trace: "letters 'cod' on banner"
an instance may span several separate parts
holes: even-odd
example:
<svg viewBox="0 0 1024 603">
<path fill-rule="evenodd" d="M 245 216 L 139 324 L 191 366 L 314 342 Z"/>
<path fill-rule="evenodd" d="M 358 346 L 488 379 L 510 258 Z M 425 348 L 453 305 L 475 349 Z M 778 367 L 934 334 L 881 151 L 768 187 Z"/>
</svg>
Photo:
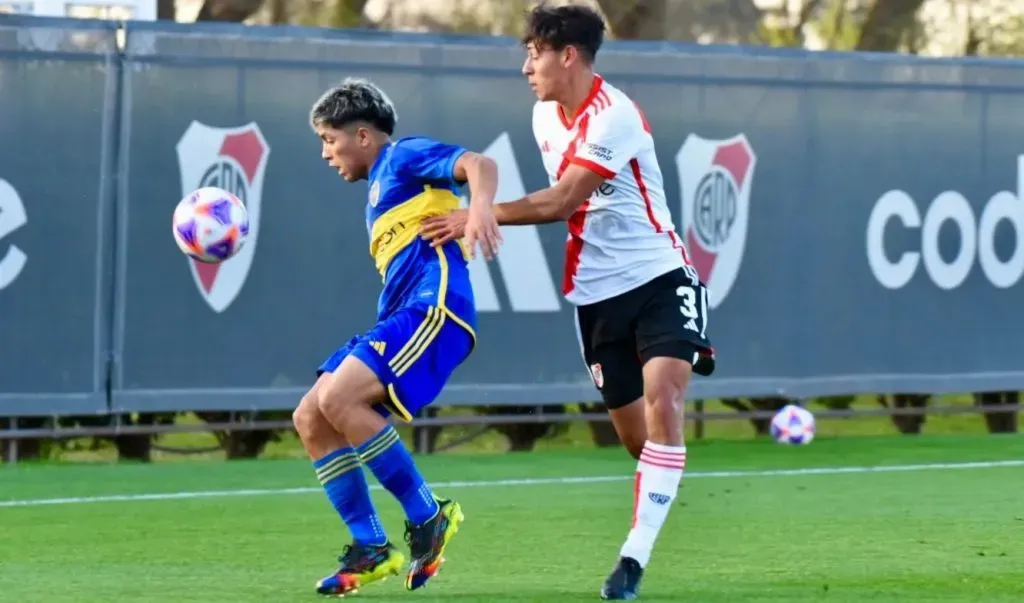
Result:
<svg viewBox="0 0 1024 603">
<path fill-rule="evenodd" d="M 499 201 L 511 200 L 549 185 L 531 123 L 535 98 L 521 74 L 522 50 L 511 40 L 442 39 L 432 36 L 128 22 L 122 51 L 113 22 L 14 18 L 0 29 L 0 137 L 0 171 L 0 416 L 126 410 L 293 408 L 324 356 L 374 322 L 380 279 L 370 259 L 363 217 L 366 183 L 346 184 L 320 159 L 320 143 L 307 124 L 310 106 L 326 86 L 353 74 L 370 78 L 386 90 L 400 112 L 398 135 L 427 135 L 483 152 L 500 165 Z M 715 375 L 693 381 L 694 397 L 1004 390 L 1023 388 L 1024 254 L 1024 63 L 841 55 L 608 42 L 596 64 L 603 77 L 635 99 L 650 122 L 676 230 L 709 290 L 708 334 L 718 355 Z M 497 260 L 470 264 L 480 315 L 478 348 L 442 393 L 441 404 L 548 404 L 598 400 L 598 393 L 578 350 L 572 309 L 560 295 L 567 226 L 504 227 L 505 243 Z M 180 254 L 169 235 L 172 209 L 185 191 L 208 185 L 229 189 L 248 205 L 252 232 L 241 254 L 219 266 L 197 265 Z M 63 116 L 60 132 L 37 128 L 58 112 Z"/>
</svg>

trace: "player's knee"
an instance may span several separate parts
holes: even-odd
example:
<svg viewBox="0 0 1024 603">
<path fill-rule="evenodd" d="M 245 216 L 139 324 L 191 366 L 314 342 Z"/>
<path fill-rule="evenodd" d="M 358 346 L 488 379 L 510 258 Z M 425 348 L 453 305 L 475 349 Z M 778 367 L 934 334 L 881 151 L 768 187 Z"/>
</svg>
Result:
<svg viewBox="0 0 1024 603">
<path fill-rule="evenodd" d="M 324 417 L 330 417 L 333 424 L 337 425 L 339 421 L 345 422 L 350 415 L 350 409 L 354 406 L 364 404 L 369 405 L 368 396 L 358 387 L 346 386 L 339 382 L 333 383 L 328 387 L 323 389 L 318 397 L 318 410 Z"/>
<path fill-rule="evenodd" d="M 686 390 L 692 370 L 691 366 L 684 361 L 673 358 L 654 358 L 644 367 L 645 379 L 645 398 L 649 413 L 653 412 L 656 417 L 665 422 L 672 421 L 678 421 L 682 412 Z"/>
<path fill-rule="evenodd" d="M 379 378 L 363 361 L 350 356 L 323 384 L 319 391 L 318 404 L 321 413 L 332 419 L 332 423 L 347 416 L 351 408 L 358 406 L 372 406 L 387 398 L 387 393 Z"/>
<path fill-rule="evenodd" d="M 673 416 L 679 413 L 683 404 L 684 389 L 677 384 L 669 380 L 660 380 L 646 385 L 644 398 L 648 409 L 648 415 L 652 412 L 666 417 Z"/>
<path fill-rule="evenodd" d="M 330 416 L 336 415 L 340 412 L 346 401 L 346 397 L 339 392 L 328 389 L 320 394 L 317 400 L 317 408 L 320 413 Z"/>
<path fill-rule="evenodd" d="M 318 406 L 318 397 L 313 391 L 304 396 L 295 410 L 292 415 L 292 421 L 297 433 L 301 439 L 306 439 L 316 433 L 320 423 L 323 419 Z"/>
<path fill-rule="evenodd" d="M 678 397 L 676 390 L 670 387 L 664 387 L 650 392 L 645 397 L 648 409 L 648 416 L 654 418 L 657 424 L 668 425 L 681 421 L 682 402 Z"/>
</svg>

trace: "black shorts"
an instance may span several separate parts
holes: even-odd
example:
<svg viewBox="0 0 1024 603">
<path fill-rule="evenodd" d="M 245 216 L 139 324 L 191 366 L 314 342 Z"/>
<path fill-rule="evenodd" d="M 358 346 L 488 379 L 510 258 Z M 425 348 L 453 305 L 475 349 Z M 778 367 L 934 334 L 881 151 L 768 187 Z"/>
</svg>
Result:
<svg viewBox="0 0 1024 603">
<path fill-rule="evenodd" d="M 693 271 L 680 268 L 618 296 L 589 305 L 576 307 L 577 329 L 584 360 L 607 407 L 613 409 L 622 407 L 643 396 L 642 366 L 650 359 L 656 357 L 673 357 L 689 362 L 697 374 L 708 376 L 714 371 L 715 362 L 714 351 L 706 334 L 707 316 L 707 291 Z"/>
</svg>

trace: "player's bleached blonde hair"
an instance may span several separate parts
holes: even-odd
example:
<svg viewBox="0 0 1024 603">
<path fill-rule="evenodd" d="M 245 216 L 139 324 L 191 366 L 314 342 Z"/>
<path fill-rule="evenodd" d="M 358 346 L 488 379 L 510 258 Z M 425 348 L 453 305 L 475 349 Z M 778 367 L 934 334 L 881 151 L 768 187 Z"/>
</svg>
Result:
<svg viewBox="0 0 1024 603">
<path fill-rule="evenodd" d="M 324 126 L 337 129 L 341 129 L 359 122 L 367 124 L 389 136 L 393 135 L 397 121 L 397 115 L 394 105 L 383 90 L 369 80 L 349 77 L 345 79 L 340 85 L 330 88 L 314 104 L 310 113 L 310 122 L 313 127 Z"/>
</svg>

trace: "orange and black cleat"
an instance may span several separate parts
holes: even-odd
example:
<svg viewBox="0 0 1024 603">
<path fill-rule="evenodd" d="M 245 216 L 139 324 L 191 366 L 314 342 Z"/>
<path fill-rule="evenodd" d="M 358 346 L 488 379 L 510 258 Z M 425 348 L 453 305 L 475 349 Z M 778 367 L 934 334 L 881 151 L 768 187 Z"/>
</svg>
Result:
<svg viewBox="0 0 1024 603">
<path fill-rule="evenodd" d="M 424 586 L 430 578 L 436 575 L 445 559 L 444 555 L 446 548 L 453 536 L 457 533 L 464 518 L 461 508 L 457 502 L 446 500 L 438 500 L 439 511 L 432 519 L 419 526 L 406 522 L 406 539 L 409 544 L 412 559 L 406 581 L 407 589 L 414 590 Z"/>
</svg>

